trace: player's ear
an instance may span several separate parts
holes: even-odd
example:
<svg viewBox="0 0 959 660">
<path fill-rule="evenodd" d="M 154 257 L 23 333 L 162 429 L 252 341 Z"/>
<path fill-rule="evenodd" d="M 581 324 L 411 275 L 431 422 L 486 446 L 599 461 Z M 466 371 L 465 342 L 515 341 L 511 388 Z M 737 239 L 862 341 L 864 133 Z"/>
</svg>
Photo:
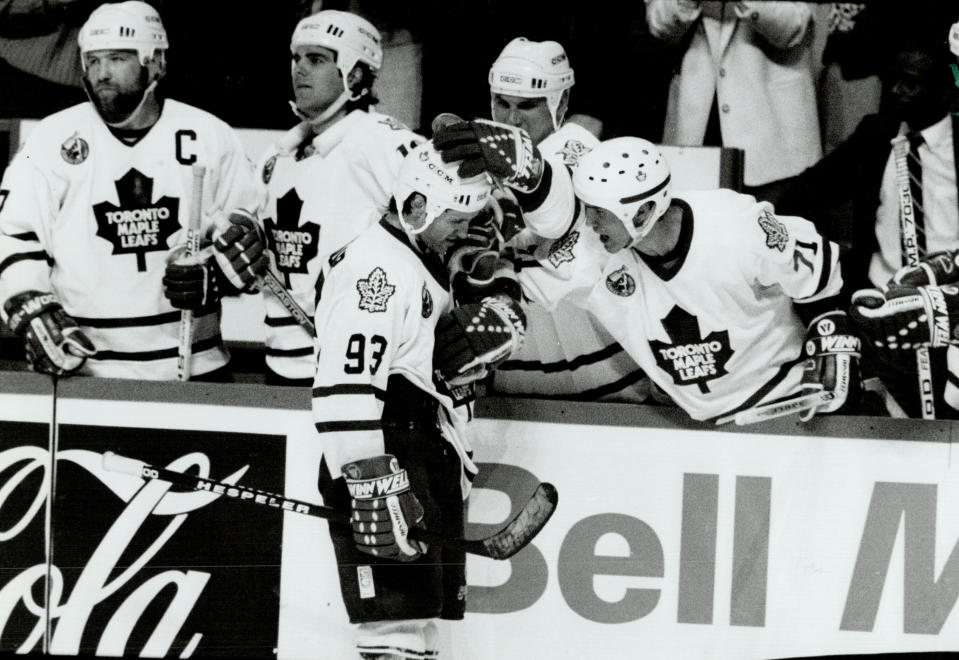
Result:
<svg viewBox="0 0 959 660">
<path fill-rule="evenodd" d="M 420 227 L 425 222 L 426 214 L 426 200 L 424 196 L 418 192 L 414 192 L 407 200 L 404 206 L 409 208 L 404 214 L 407 223 L 414 227 Z"/>
<path fill-rule="evenodd" d="M 648 218 L 655 208 L 655 201 L 650 200 L 640 206 L 633 218 L 633 223 L 634 227 L 639 227 L 645 224 Z"/>
</svg>

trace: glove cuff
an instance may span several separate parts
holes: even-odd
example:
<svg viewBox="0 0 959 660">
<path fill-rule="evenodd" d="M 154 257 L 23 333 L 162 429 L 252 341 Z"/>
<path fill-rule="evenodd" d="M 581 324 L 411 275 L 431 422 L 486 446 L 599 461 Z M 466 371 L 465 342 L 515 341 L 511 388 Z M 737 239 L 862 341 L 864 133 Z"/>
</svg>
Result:
<svg viewBox="0 0 959 660">
<path fill-rule="evenodd" d="M 807 334 L 804 348 L 808 357 L 814 357 L 824 354 L 847 354 L 859 357 L 861 353 L 861 341 L 854 331 L 847 313 L 840 310 L 835 310 L 818 316 L 811 321 L 807 329 Z"/>
<path fill-rule="evenodd" d="M 43 312 L 51 309 L 62 310 L 62 306 L 54 294 L 49 292 L 45 293 L 37 290 L 27 290 L 9 298 L 3 305 L 3 318 L 11 332 L 17 335 L 22 335 L 31 319 Z"/>
<path fill-rule="evenodd" d="M 397 459 L 391 455 L 383 455 L 370 458 L 357 460 L 343 465 L 341 469 L 349 491 L 352 498 L 358 500 L 371 500 L 399 494 L 411 490 L 407 470 L 400 468 Z"/>
</svg>

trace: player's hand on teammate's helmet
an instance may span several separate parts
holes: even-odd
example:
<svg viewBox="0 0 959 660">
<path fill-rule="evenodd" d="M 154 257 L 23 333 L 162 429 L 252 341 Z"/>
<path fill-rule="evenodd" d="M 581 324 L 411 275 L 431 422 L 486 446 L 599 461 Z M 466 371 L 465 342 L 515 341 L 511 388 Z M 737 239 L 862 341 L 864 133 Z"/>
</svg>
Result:
<svg viewBox="0 0 959 660">
<path fill-rule="evenodd" d="M 252 216 L 238 208 L 230 216 L 230 226 L 214 240 L 215 258 L 218 266 L 226 278 L 235 289 L 246 292 L 255 291 L 255 283 L 258 277 L 266 272 L 270 263 L 266 247 L 266 241 L 261 229 Z"/>
<path fill-rule="evenodd" d="M 937 286 L 920 286 L 894 285 L 884 289 L 865 289 L 853 293 L 850 315 L 865 340 L 880 351 L 911 351 L 923 346 L 937 348 L 959 343 L 959 287 L 952 284 Z"/>
<path fill-rule="evenodd" d="M 804 353 L 806 360 L 801 388 L 803 395 L 821 391 L 833 393 L 830 401 L 802 414 L 801 419 L 807 420 L 817 413 L 849 412 L 858 404 L 861 391 L 859 363 L 861 352 L 861 341 L 854 331 L 848 315 L 842 311 L 837 310 L 815 317 L 807 329 Z"/>
<path fill-rule="evenodd" d="M 897 270 L 886 287 L 893 287 L 899 285 L 918 287 L 928 285 L 939 285 L 959 282 L 959 252 L 951 251 L 945 251 L 927 255 L 915 266 L 906 266 Z"/>
<path fill-rule="evenodd" d="M 478 303 L 462 305 L 454 308 L 439 319 L 435 332 L 433 363 L 434 370 L 443 381 L 452 386 L 459 386 L 483 378 L 521 346 L 525 335 L 526 316 L 519 303 L 507 295 L 488 296 Z"/>
<path fill-rule="evenodd" d="M 185 246 L 174 247 L 168 254 L 166 268 L 162 282 L 164 295 L 174 308 L 196 311 L 217 301 L 221 296 L 221 277 L 212 259 L 207 255 L 187 255 Z"/>
<path fill-rule="evenodd" d="M 88 358 L 96 353 L 96 347 L 80 328 L 74 319 L 68 315 L 52 293 L 29 290 L 13 296 L 3 305 L 3 316 L 10 330 L 24 340 L 28 362 L 34 371 L 56 376 L 67 375 L 80 369 Z"/>
<path fill-rule="evenodd" d="M 465 179 L 485 172 L 520 192 L 529 193 L 538 188 L 544 169 L 544 164 L 541 154 L 525 130 L 510 125 L 481 119 L 440 126 L 433 135 L 433 143 L 445 163 L 459 162 L 457 173 Z"/>
<path fill-rule="evenodd" d="M 408 538 L 409 529 L 420 524 L 424 516 L 424 509 L 412 491 L 406 470 L 401 469 L 396 458 L 388 454 L 354 461 L 343 465 L 341 469 L 352 499 L 351 522 L 355 544 L 360 551 L 374 556 L 405 561 L 415 560 L 427 551 L 426 544 Z"/>
<path fill-rule="evenodd" d="M 445 259 L 451 282 L 462 277 L 466 286 L 473 287 L 481 287 L 488 286 L 494 278 L 499 260 L 502 244 L 500 235 L 492 218 L 485 213 L 480 213 L 470 223 L 467 234 L 463 239 L 457 241 L 447 252 Z"/>
</svg>

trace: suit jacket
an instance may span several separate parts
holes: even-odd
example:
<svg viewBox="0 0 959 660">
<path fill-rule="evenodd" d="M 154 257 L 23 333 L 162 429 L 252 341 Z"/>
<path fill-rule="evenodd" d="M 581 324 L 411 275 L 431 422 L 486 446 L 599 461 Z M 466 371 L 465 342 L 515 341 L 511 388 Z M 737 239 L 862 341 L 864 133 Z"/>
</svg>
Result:
<svg viewBox="0 0 959 660">
<path fill-rule="evenodd" d="M 777 211 L 785 214 L 802 216 L 814 222 L 821 234 L 840 244 L 843 251 L 841 260 L 844 283 L 843 292 L 846 301 L 854 290 L 873 286 L 868 277 L 870 261 L 878 246 L 875 229 L 880 189 L 884 170 L 892 148 L 890 142 L 897 133 L 900 123 L 898 119 L 888 119 L 875 114 L 864 118 L 850 137 L 821 161 L 797 177 L 777 205 Z M 959 117 L 952 115 L 952 122 L 954 155 L 959 169 Z"/>
<path fill-rule="evenodd" d="M 812 60 L 813 22 L 809 4 L 801 2 L 741 2 L 749 14 L 727 8 L 722 20 L 717 19 L 719 3 L 705 2 L 701 13 L 685 11 L 675 0 L 647 0 L 647 23 L 652 33 L 662 39 L 676 41 L 686 38 L 689 42 L 680 67 L 671 81 L 663 141 L 668 144 L 701 146 L 714 96 L 718 93 L 719 115 L 724 145 L 745 149 L 745 184 L 754 186 L 795 175 L 821 158 L 822 154 Z"/>
</svg>

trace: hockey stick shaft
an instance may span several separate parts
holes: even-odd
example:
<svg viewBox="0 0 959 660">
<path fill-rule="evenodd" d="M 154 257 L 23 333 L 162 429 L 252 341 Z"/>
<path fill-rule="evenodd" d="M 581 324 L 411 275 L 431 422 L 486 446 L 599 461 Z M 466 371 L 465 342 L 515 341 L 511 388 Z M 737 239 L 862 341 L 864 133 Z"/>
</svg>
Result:
<svg viewBox="0 0 959 660">
<path fill-rule="evenodd" d="M 919 256 L 914 209 L 907 161 L 908 151 L 908 141 L 906 135 L 899 135 L 892 140 L 895 167 L 896 185 L 898 190 L 903 258 L 906 266 L 916 266 L 919 262 Z M 935 403 L 933 393 L 929 348 L 924 346 L 916 348 L 916 358 L 922 419 L 935 419 Z"/>
<path fill-rule="evenodd" d="M 258 277 L 259 283 L 267 288 L 272 294 L 278 298 L 281 303 L 290 313 L 300 326 L 307 330 L 311 337 L 315 337 L 315 326 L 313 321 L 307 313 L 303 310 L 283 284 L 271 270 L 267 270 L 264 274 Z"/>
<path fill-rule="evenodd" d="M 195 256 L 200 250 L 200 230 L 202 207 L 203 179 L 205 174 L 205 167 L 194 164 L 192 170 L 192 190 L 190 211 L 188 219 L 186 246 L 186 256 Z M 189 381 L 191 374 L 193 327 L 193 311 L 185 308 L 181 313 L 178 338 L 177 381 Z"/>
<path fill-rule="evenodd" d="M 106 470 L 138 476 L 145 479 L 160 480 L 199 491 L 212 493 L 245 502 L 324 519 L 332 522 L 350 525 L 350 513 L 237 484 L 229 484 L 202 477 L 151 465 L 133 458 L 125 457 L 108 451 L 103 454 L 103 466 Z M 460 549 L 467 553 L 498 559 L 506 559 L 527 545 L 547 521 L 555 508 L 557 498 L 555 490 L 550 484 L 540 484 L 533 497 L 516 517 L 500 531 L 490 537 L 475 540 L 447 537 L 420 527 L 412 527 L 409 531 L 409 539 Z"/>
<path fill-rule="evenodd" d="M 720 425 L 730 422 L 734 422 L 738 425 L 747 425 L 781 417 L 815 408 L 831 401 L 836 397 L 835 391 L 821 391 L 770 404 L 762 405 L 719 418 L 716 423 Z"/>
</svg>

